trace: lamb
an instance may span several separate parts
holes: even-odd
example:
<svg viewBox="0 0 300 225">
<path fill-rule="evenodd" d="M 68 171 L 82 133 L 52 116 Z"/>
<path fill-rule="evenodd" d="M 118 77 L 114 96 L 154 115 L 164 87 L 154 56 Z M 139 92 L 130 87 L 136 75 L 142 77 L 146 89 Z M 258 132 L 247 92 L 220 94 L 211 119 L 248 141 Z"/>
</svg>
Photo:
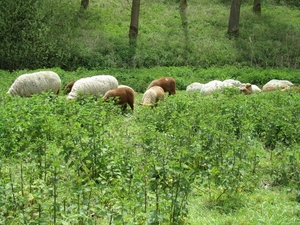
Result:
<svg viewBox="0 0 300 225">
<path fill-rule="evenodd" d="M 268 91 L 281 90 L 285 90 L 293 86 L 293 83 L 287 80 L 281 80 L 273 79 L 271 80 L 263 86 L 262 91 L 264 92 Z"/>
<path fill-rule="evenodd" d="M 59 94 L 61 84 L 61 80 L 58 74 L 54 72 L 50 71 L 41 71 L 37 72 L 20 75 L 14 82 L 9 89 L 7 93 L 8 94 L 14 95 L 18 95 L 22 97 L 29 97 L 33 95 L 34 94 L 39 94 L 43 92 L 51 91 L 55 94 Z"/>
<path fill-rule="evenodd" d="M 127 103 L 131 108 L 133 112 L 134 108 L 134 92 L 132 88 L 128 87 L 118 87 L 118 88 L 111 90 L 107 91 L 103 97 L 102 100 L 103 102 L 108 100 L 111 98 L 114 100 L 115 104 L 122 105 L 122 110 L 125 111 L 127 106 Z"/>
<path fill-rule="evenodd" d="M 164 92 L 168 92 L 170 96 L 171 95 L 176 94 L 176 82 L 174 78 L 170 77 L 163 77 L 152 81 L 148 87 L 147 86 L 147 90 L 154 86 L 159 86 L 163 88 Z"/>
<path fill-rule="evenodd" d="M 75 99 L 77 98 L 79 94 L 84 95 L 92 95 L 96 96 L 103 95 L 108 91 L 114 89 L 118 87 L 118 82 L 116 78 L 110 75 L 98 75 L 90 77 L 82 78 L 76 81 L 73 86 L 71 90 L 71 91 L 66 98 L 69 100 L 71 99 Z"/>
<path fill-rule="evenodd" d="M 198 82 L 193 82 L 195 83 L 192 83 L 186 87 L 186 91 L 189 92 L 191 92 L 200 91 L 203 86 L 204 85 Z"/>
<path fill-rule="evenodd" d="M 163 88 L 159 86 L 154 86 L 146 90 L 146 91 L 143 95 L 142 99 L 142 103 L 140 103 L 140 105 L 145 106 L 156 107 L 159 100 L 164 101 L 165 93 Z"/>
</svg>

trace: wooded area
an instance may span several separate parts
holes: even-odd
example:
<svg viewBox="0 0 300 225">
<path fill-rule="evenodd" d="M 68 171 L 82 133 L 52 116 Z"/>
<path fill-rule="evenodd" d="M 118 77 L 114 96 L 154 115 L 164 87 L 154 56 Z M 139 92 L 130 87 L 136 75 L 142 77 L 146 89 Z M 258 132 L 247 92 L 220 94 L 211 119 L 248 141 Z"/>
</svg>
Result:
<svg viewBox="0 0 300 225">
<path fill-rule="evenodd" d="M 43 67 L 59 67 L 69 70 L 73 70 L 79 67 L 91 68 L 100 67 L 141 67 L 164 66 L 200 66 L 208 67 L 214 65 L 239 64 L 253 65 L 263 67 L 299 67 L 299 48 L 294 45 L 299 42 L 299 33 L 296 23 L 286 24 L 295 19 L 283 19 L 294 15 L 285 13 L 276 21 L 274 9 L 287 8 L 296 13 L 296 8 L 300 7 L 296 1 L 277 1 L 262 4 L 261 0 L 253 0 L 243 1 L 239 0 L 206 2 L 205 0 L 201 3 L 193 0 L 181 0 L 175 3 L 170 1 L 159 3 L 139 0 L 110 2 L 100 0 L 92 3 L 88 0 L 77 2 L 63 0 L 59 2 L 32 0 L 28 1 L 22 0 L 15 2 L 4 0 L 0 2 L 2 12 L 0 19 L 0 37 L 2 41 L 0 45 L 0 68 L 10 70 Z M 262 32 L 266 40 L 261 39 L 257 32 Z M 236 42 L 228 42 L 234 35 Z M 275 48 L 273 43 L 283 43 Z M 234 54 L 227 58 L 222 55 Z M 267 16 L 262 9 L 267 8 Z M 265 36 L 265 28 L 269 36 Z M 231 48 L 232 52 L 224 51 Z M 195 10 L 203 12 L 198 14 Z M 272 46 L 270 52 L 268 45 Z M 294 46 L 290 48 L 284 46 Z"/>
</svg>

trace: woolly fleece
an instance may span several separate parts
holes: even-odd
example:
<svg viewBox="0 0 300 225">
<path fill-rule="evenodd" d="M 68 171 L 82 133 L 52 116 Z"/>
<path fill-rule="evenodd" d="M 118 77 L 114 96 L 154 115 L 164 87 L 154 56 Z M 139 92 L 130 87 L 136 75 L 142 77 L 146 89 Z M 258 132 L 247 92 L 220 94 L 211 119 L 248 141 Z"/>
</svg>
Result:
<svg viewBox="0 0 300 225">
<path fill-rule="evenodd" d="M 165 97 L 163 88 L 159 86 L 154 86 L 149 89 L 143 94 L 142 101 L 141 105 L 146 106 L 156 106 L 156 104 L 159 100 L 164 101 L 164 97 Z"/>
<path fill-rule="evenodd" d="M 58 94 L 60 89 L 61 84 L 61 80 L 59 76 L 55 72 L 49 71 L 41 71 L 39 72 L 32 73 L 28 74 L 25 74 L 21 75 L 17 78 L 9 89 L 7 93 L 8 94 L 14 95 L 18 95 L 22 97 L 29 97 L 33 95 L 34 94 L 39 94 L 43 92 L 52 91 L 54 92 L 52 93 Z"/>
<path fill-rule="evenodd" d="M 77 98 L 79 94 L 86 95 L 93 95 L 97 96 L 99 95 L 103 95 L 108 91 L 114 89 L 118 87 L 118 82 L 116 78 L 110 75 L 98 75 L 96 76 L 82 78 L 76 81 L 73 86 L 71 91 L 66 98 L 69 99 L 73 99 Z"/>
</svg>

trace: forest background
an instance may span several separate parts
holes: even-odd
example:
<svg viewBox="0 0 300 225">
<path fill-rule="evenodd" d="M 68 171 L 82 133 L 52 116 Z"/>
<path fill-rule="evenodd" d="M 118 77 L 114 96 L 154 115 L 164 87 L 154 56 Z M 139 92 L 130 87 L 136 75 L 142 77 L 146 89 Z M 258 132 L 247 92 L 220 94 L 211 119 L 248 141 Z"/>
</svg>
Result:
<svg viewBox="0 0 300 225">
<path fill-rule="evenodd" d="M 279 68 L 300 68 L 300 33 L 299 2 L 290 0 L 266 0 L 261 2 L 261 14 L 252 13 L 253 0 L 242 0 L 239 22 L 239 35 L 234 37 L 227 35 L 231 1 L 227 0 L 198 1 L 192 0 L 187 1 L 187 6 L 183 14 L 180 7 L 180 1 L 144 1 L 140 2 L 139 25 L 137 44 L 134 53 L 129 44 L 129 31 L 131 12 L 131 1 L 91 0 L 86 10 L 81 7 L 79 1 L 55 0 L 45 0 L 13 1 L 5 0 L 0 3 L 1 10 L 0 21 L 0 68 L 6 70 L 30 69 L 58 67 L 72 72 L 80 67 L 88 69 L 119 68 L 147 68 L 154 67 L 185 66 L 202 68 L 231 66 L 242 67 Z"/>
</svg>

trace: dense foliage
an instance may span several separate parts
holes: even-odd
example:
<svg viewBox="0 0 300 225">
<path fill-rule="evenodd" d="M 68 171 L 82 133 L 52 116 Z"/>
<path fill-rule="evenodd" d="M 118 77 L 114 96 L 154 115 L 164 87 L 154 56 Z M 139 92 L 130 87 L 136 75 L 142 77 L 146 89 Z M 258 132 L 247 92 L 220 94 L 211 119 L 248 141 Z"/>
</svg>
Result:
<svg viewBox="0 0 300 225">
<path fill-rule="evenodd" d="M 121 1 L 103 0 L 91 1 L 87 10 L 80 9 L 80 2 L 63 0 L 19 0 L 15 1 L 3 0 L 0 3 L 1 12 L 0 19 L 0 68 L 9 70 L 59 67 L 68 70 L 75 70 L 79 67 L 90 68 L 137 68 L 159 66 L 191 66 L 205 68 L 213 66 L 223 66 L 232 65 L 239 66 L 280 67 L 299 68 L 300 40 L 298 1 L 287 0 L 283 1 L 273 0 L 263 1 L 261 16 L 253 14 L 251 9 L 253 1 L 243 1 L 240 22 L 240 38 L 230 39 L 226 34 L 231 1 L 225 0 L 203 1 L 189 0 L 185 14 L 179 14 L 179 1 L 141 1 L 139 34 L 137 47 L 134 57 L 129 47 L 128 37 L 130 17 L 131 1 Z"/>
<path fill-rule="evenodd" d="M 3 81 L 0 98 L 0 155 L 0 222 L 8 224 L 58 224 L 188 224 L 190 196 L 196 191 L 201 195 L 207 195 L 208 201 L 217 203 L 226 202 L 232 197 L 237 198 L 245 193 L 250 193 L 267 184 L 273 187 L 288 187 L 293 195 L 294 201 L 299 201 L 300 181 L 299 129 L 300 97 L 298 92 L 277 92 L 261 93 L 248 96 L 239 94 L 236 89 L 227 89 L 222 92 L 208 96 L 180 91 L 174 96 L 169 96 L 154 109 L 140 106 L 141 94 L 137 94 L 135 111 L 122 114 L 120 108 L 108 103 L 102 103 L 91 98 L 81 99 L 77 101 L 67 101 L 62 92 L 58 97 L 47 93 L 29 98 L 12 97 L 5 94 L 13 74 L 2 71 Z M 64 83 L 72 74 L 60 70 Z M 121 77 L 119 72 L 119 83 L 128 84 Z M 230 207 L 223 206 L 224 213 Z M 148 75 L 143 80 L 154 78 Z M 88 75 L 93 72 L 82 70 Z M 147 86 L 142 84 L 141 89 Z"/>
</svg>

